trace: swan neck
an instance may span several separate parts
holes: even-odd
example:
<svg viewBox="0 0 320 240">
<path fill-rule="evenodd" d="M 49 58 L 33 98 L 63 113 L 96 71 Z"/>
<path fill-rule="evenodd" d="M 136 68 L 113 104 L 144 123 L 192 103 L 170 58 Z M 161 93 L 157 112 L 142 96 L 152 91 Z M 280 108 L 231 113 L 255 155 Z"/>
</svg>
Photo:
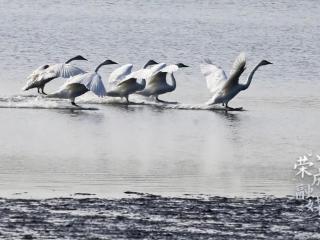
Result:
<svg viewBox="0 0 320 240">
<path fill-rule="evenodd" d="M 254 75 L 257 70 L 261 65 L 259 63 L 251 72 L 249 75 L 247 82 L 244 86 L 244 89 L 247 89 L 250 85 L 252 81 Z"/>
<path fill-rule="evenodd" d="M 70 59 L 65 62 L 65 64 L 67 64 L 75 60 L 77 58 L 75 57 L 74 57 Z"/>
<path fill-rule="evenodd" d="M 171 91 L 174 91 L 176 88 L 176 81 L 174 76 L 173 73 L 170 74 L 172 82 L 171 89 Z"/>
<path fill-rule="evenodd" d="M 102 63 L 100 64 L 96 67 L 95 72 L 97 73 L 100 68 L 105 64 Z"/>
</svg>

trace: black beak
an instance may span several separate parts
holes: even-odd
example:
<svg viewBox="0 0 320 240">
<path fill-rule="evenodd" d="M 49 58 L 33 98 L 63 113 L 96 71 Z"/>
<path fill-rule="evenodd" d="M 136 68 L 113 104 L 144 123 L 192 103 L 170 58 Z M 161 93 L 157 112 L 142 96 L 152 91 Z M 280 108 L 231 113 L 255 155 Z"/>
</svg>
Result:
<svg viewBox="0 0 320 240">
<path fill-rule="evenodd" d="M 179 68 L 188 67 L 190 67 L 182 63 L 178 63 L 177 65 Z"/>
<path fill-rule="evenodd" d="M 107 60 L 106 63 L 107 64 L 118 64 L 118 63 L 111 60 Z"/>
<path fill-rule="evenodd" d="M 143 68 L 147 68 L 148 66 L 158 64 L 157 62 L 151 59 L 151 60 L 148 61 L 143 67 Z"/>
</svg>

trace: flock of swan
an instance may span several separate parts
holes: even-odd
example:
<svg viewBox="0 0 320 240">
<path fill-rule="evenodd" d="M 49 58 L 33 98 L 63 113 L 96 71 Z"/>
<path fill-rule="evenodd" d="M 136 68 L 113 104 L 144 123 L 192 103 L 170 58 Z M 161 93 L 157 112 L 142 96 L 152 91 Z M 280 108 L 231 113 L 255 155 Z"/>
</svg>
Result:
<svg viewBox="0 0 320 240">
<path fill-rule="evenodd" d="M 108 59 L 98 65 L 94 71 L 87 72 L 71 64 L 72 61 L 79 60 L 88 60 L 79 55 L 70 59 L 64 63 L 60 63 L 48 65 L 48 64 L 39 67 L 28 77 L 28 81 L 23 90 L 28 90 L 37 88 L 39 94 L 43 94 L 50 98 L 70 99 L 72 105 L 79 107 L 75 102 L 75 98 L 89 91 L 100 97 L 107 96 L 125 98 L 127 103 L 130 104 L 129 97 L 132 94 L 137 94 L 148 97 L 152 97 L 159 102 L 165 102 L 159 99 L 159 95 L 176 90 L 176 81 L 173 73 L 179 69 L 189 67 L 182 63 L 174 64 L 158 63 L 153 60 L 149 60 L 140 70 L 133 71 L 133 64 L 126 64 L 114 70 L 110 75 L 108 79 L 108 88 L 107 90 L 98 71 L 102 66 L 116 64 L 118 63 Z M 213 64 L 208 58 L 204 63 L 200 65 L 200 69 L 206 80 L 208 89 L 213 95 L 211 99 L 206 103 L 207 105 L 222 104 L 226 110 L 240 110 L 241 108 L 232 108 L 228 106 L 229 101 L 235 97 L 239 92 L 247 89 L 250 85 L 254 74 L 259 67 L 273 63 L 263 59 L 251 72 L 246 83 L 244 84 L 239 83 L 239 78 L 246 68 L 246 57 L 244 53 L 240 53 L 234 62 L 228 78 L 224 71 L 218 66 Z M 59 77 L 68 79 L 56 92 L 49 94 L 44 93 L 44 88 L 47 83 Z M 166 81 L 171 77 L 171 85 Z"/>
</svg>

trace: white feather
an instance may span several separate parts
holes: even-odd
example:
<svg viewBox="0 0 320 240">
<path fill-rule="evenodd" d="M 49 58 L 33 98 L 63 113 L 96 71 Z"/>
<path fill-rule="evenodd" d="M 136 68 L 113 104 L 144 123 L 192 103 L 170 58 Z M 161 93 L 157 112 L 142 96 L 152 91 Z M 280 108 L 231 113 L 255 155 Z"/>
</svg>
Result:
<svg viewBox="0 0 320 240">
<path fill-rule="evenodd" d="M 44 71 L 41 73 L 40 78 L 42 79 L 46 79 L 54 77 L 58 77 L 67 78 L 75 76 L 81 74 L 85 73 L 85 71 L 77 67 L 73 66 L 69 64 L 54 64 L 49 67 Z"/>
<path fill-rule="evenodd" d="M 117 84 L 124 79 L 127 75 L 131 73 L 133 66 L 132 64 L 126 64 L 114 70 L 110 75 L 108 81 L 109 84 Z"/>
<path fill-rule="evenodd" d="M 147 86 L 148 84 L 154 75 L 161 71 L 161 69 L 165 68 L 168 65 L 164 63 L 159 63 L 152 66 L 152 67 L 148 69 L 151 72 L 147 73 L 150 75 L 146 78 L 145 78 L 147 82 Z"/>
<path fill-rule="evenodd" d="M 246 65 L 246 56 L 244 52 L 241 52 L 237 57 L 234 62 L 230 71 L 230 76 L 240 68 L 241 66 Z"/>
<path fill-rule="evenodd" d="M 45 66 L 47 66 L 47 65 L 43 65 L 39 67 L 30 74 L 27 78 L 27 79 L 34 80 L 36 79 L 38 75 L 42 73 L 45 69 Z"/>
<path fill-rule="evenodd" d="M 211 61 L 206 61 L 206 64 L 201 64 L 200 67 L 201 71 L 205 78 L 207 83 L 207 86 L 210 92 L 215 94 L 221 91 L 223 87 L 227 81 L 227 77 L 224 71 L 219 67 L 211 63 Z"/>
<path fill-rule="evenodd" d="M 151 68 L 145 68 L 132 72 L 126 76 L 125 77 L 123 80 L 119 81 L 117 85 L 121 85 L 124 82 L 128 80 L 133 78 L 138 79 L 145 79 L 145 80 L 149 79 L 164 68 L 167 65 L 164 63 L 154 64 Z"/>
<path fill-rule="evenodd" d="M 176 65 L 169 65 L 165 67 L 160 70 L 162 72 L 172 73 L 178 70 L 180 68 Z"/>
<path fill-rule="evenodd" d="M 124 82 L 128 80 L 133 78 L 138 80 L 139 79 L 147 79 L 151 77 L 153 75 L 154 71 L 155 70 L 149 69 L 142 69 L 132 72 L 126 76 L 123 80 L 118 83 L 117 85 L 121 85 Z"/>
<path fill-rule="evenodd" d="M 158 72 L 162 69 L 168 65 L 164 63 L 159 63 L 154 65 L 149 69 L 152 75 L 156 74 Z"/>
<path fill-rule="evenodd" d="M 80 75 L 78 75 L 67 80 L 65 84 L 59 89 L 62 90 L 68 85 L 72 83 L 77 83 L 82 84 L 90 91 L 91 91 L 96 94 L 96 95 L 101 97 L 106 95 L 106 92 L 105 87 L 102 81 L 101 77 L 98 73 L 94 72 L 91 72 Z"/>
<path fill-rule="evenodd" d="M 44 71 L 46 68 L 44 67 L 48 65 L 43 65 L 39 67 L 30 74 L 27 78 L 28 80 L 26 84 L 22 89 L 25 90 L 35 82 L 40 80 L 39 79 L 41 75 Z"/>
<path fill-rule="evenodd" d="M 46 65 L 41 66 L 34 71 L 33 71 L 31 75 L 28 76 L 29 81 L 27 82 L 26 86 L 23 87 L 24 91 L 26 89 L 34 83 L 38 81 L 41 81 L 47 79 L 60 77 L 65 78 L 73 77 L 74 76 L 85 73 L 85 71 L 79 68 L 69 64 L 61 63 L 63 64 L 58 64 L 50 65 L 46 68 L 44 68 Z"/>
</svg>

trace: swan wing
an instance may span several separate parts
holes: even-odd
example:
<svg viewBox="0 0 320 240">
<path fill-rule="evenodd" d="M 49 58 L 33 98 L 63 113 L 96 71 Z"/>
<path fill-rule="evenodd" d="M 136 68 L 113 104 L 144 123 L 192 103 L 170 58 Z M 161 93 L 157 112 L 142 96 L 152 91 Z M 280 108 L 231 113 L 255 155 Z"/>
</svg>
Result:
<svg viewBox="0 0 320 240">
<path fill-rule="evenodd" d="M 149 70 L 150 70 L 150 78 L 153 74 L 154 75 L 167 66 L 167 64 L 165 63 L 158 63 L 160 64 L 156 64 L 152 66 Z"/>
<path fill-rule="evenodd" d="M 30 74 L 27 78 L 27 79 L 32 80 L 36 80 L 36 79 L 45 69 L 49 67 L 49 65 L 43 65 L 39 67 Z"/>
<path fill-rule="evenodd" d="M 116 84 L 120 82 L 122 80 L 128 75 L 131 73 L 133 66 L 133 64 L 126 64 L 114 70 L 110 75 L 108 79 L 108 83 L 111 84 Z"/>
<path fill-rule="evenodd" d="M 90 73 L 86 73 L 84 74 L 75 76 L 68 79 L 67 80 L 60 88 L 60 90 L 64 89 L 67 85 L 74 83 L 79 83 L 85 85 L 87 88 L 87 86 L 90 82 L 92 79 L 92 75 L 94 74 Z"/>
<path fill-rule="evenodd" d="M 213 64 L 212 63 L 211 61 L 207 59 L 204 64 L 201 64 L 200 67 L 201 71 L 204 76 L 206 80 L 207 86 L 210 92 L 215 94 L 221 91 L 226 83 L 227 81 L 227 77 L 224 71 L 219 67 Z"/>
<path fill-rule="evenodd" d="M 230 72 L 230 75 L 227 86 L 237 85 L 239 82 L 239 78 L 244 71 L 245 71 L 246 67 L 246 56 L 244 52 L 241 52 L 237 57 L 234 62 Z"/>
<path fill-rule="evenodd" d="M 75 76 L 81 74 L 85 73 L 85 71 L 81 69 L 70 64 L 54 64 L 49 67 L 42 72 L 40 78 L 42 79 L 46 79 L 58 77 L 67 78 Z"/>
<path fill-rule="evenodd" d="M 106 95 L 106 91 L 100 75 L 99 74 L 94 72 L 95 73 L 87 73 L 80 75 L 78 75 L 67 80 L 65 84 L 60 88 L 63 89 L 68 85 L 73 83 L 77 83 L 82 84 L 90 91 L 91 91 L 96 94 L 96 95 L 101 97 Z"/>
<path fill-rule="evenodd" d="M 176 65 L 169 65 L 165 67 L 160 70 L 161 72 L 172 73 L 178 70 L 180 68 Z"/>
<path fill-rule="evenodd" d="M 153 84 L 164 84 L 166 83 L 166 79 L 167 73 L 172 73 L 178 70 L 179 69 L 177 65 L 168 65 L 164 64 L 160 66 L 159 66 L 157 70 L 157 71 L 154 72 L 149 78 L 148 84 L 150 85 Z"/>
<path fill-rule="evenodd" d="M 59 77 L 66 78 L 72 77 L 77 75 L 85 73 L 85 71 L 81 69 L 70 64 L 60 64 L 56 66 L 56 67 Z"/>
<path fill-rule="evenodd" d="M 127 79 L 123 80 L 116 85 L 119 86 L 120 86 L 124 84 L 132 84 L 136 83 L 137 78 L 125 78 Z"/>
<path fill-rule="evenodd" d="M 95 74 L 95 76 L 93 78 L 89 87 L 89 90 L 96 94 L 97 96 L 102 97 L 106 95 L 106 92 L 105 87 L 102 80 L 101 76 L 99 74 Z"/>
<path fill-rule="evenodd" d="M 149 68 L 151 69 L 142 69 L 132 72 L 126 76 L 126 77 L 117 84 L 117 86 L 121 85 L 125 82 L 130 81 L 128 80 L 132 81 L 132 79 L 136 79 L 134 80 L 141 79 L 148 79 L 155 74 L 153 73 L 159 70 L 157 69 L 159 68 L 153 69 Z"/>
<path fill-rule="evenodd" d="M 148 86 L 163 86 L 161 85 L 166 84 L 166 80 L 167 72 L 165 72 L 159 71 L 159 72 L 153 75 L 152 76 L 150 79 L 149 83 L 148 81 Z"/>
<path fill-rule="evenodd" d="M 27 82 L 26 85 L 21 89 L 25 90 L 37 81 L 39 81 L 40 78 L 41 80 L 41 74 L 43 74 L 43 72 L 50 66 L 48 65 L 43 65 L 39 67 L 30 74 L 27 78 Z"/>
<path fill-rule="evenodd" d="M 156 64 L 152 66 L 149 70 L 150 70 L 150 76 L 147 78 L 145 78 L 147 82 L 147 84 L 152 83 L 150 82 L 154 81 L 154 78 L 152 78 L 164 68 L 168 65 L 165 63 L 158 63 L 160 64 Z"/>
</svg>

